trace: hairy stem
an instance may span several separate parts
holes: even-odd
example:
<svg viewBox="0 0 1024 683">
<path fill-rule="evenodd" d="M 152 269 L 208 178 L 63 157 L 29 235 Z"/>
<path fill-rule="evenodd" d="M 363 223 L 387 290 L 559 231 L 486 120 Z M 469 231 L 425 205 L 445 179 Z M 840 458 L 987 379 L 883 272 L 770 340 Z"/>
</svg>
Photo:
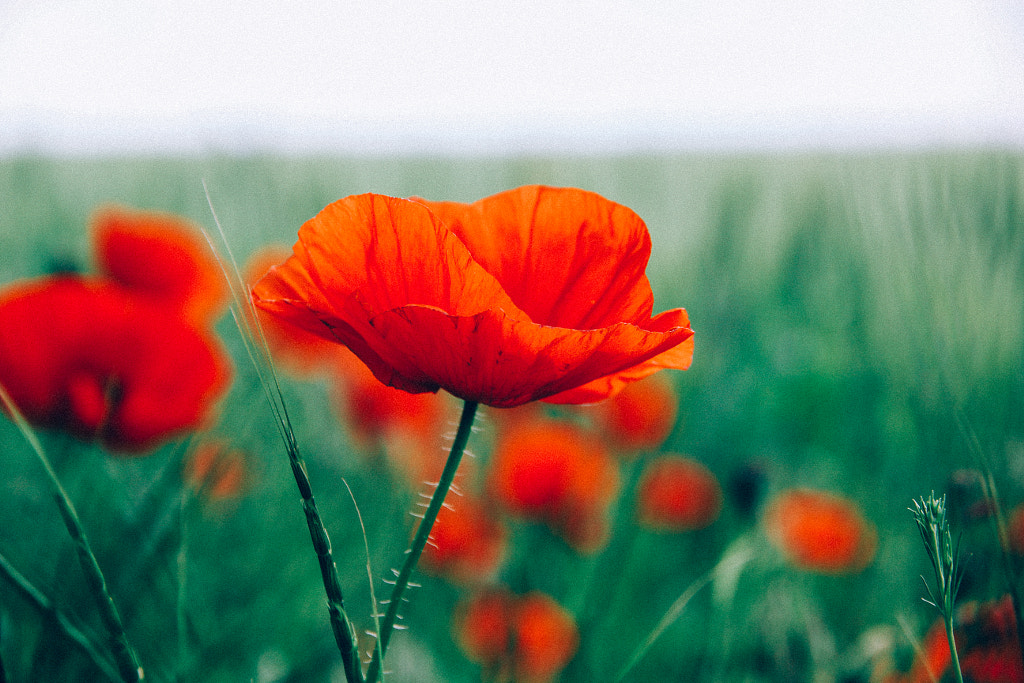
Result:
<svg viewBox="0 0 1024 683">
<path fill-rule="evenodd" d="M 428 540 L 434 523 L 454 478 L 469 438 L 478 406 L 477 402 L 465 401 L 456 435 L 439 481 L 410 546 L 407 551 L 404 563 L 398 574 L 385 616 L 381 624 L 377 647 L 367 673 L 366 679 L 367 683 L 375 683 L 379 680 L 382 663 L 403 600 L 403 596 L 422 552 Z"/>
</svg>

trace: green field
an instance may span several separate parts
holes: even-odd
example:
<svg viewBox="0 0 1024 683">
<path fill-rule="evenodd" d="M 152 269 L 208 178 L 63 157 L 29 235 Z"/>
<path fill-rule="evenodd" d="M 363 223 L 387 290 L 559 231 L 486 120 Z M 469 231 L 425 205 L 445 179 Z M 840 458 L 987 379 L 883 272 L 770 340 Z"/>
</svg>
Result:
<svg viewBox="0 0 1024 683">
<path fill-rule="evenodd" d="M 298 227 L 335 198 L 365 192 L 468 202 L 521 184 L 575 185 L 635 209 L 649 226 L 654 246 L 649 271 L 657 311 L 684 306 L 696 333 L 692 369 L 671 373 L 679 398 L 678 420 L 662 450 L 694 456 L 716 474 L 727 493 L 720 518 L 701 531 L 664 535 L 637 528 L 626 505 L 620 506 L 611 542 L 603 552 L 581 557 L 541 525 L 510 521 L 511 546 L 497 578 L 518 592 L 542 589 L 580 617 L 580 650 L 558 680 L 610 683 L 678 597 L 740 541 L 756 551 L 732 584 L 723 577 L 697 594 L 626 677 L 624 681 L 873 681 L 869 655 L 879 646 L 904 670 L 937 612 L 921 601 L 931 569 L 908 506 L 920 495 L 948 493 L 953 528 L 968 555 L 960 602 L 997 600 L 1020 583 L 1019 556 L 1001 554 L 978 476 L 991 473 L 1005 514 L 1024 501 L 1024 156 L 999 151 L 900 154 L 484 159 L 306 159 L 250 158 L 55 160 L 29 158 L 0 161 L 0 283 L 38 276 L 61 264 L 89 268 L 88 217 L 105 203 L 174 212 L 212 230 L 211 203 L 240 262 L 267 243 L 292 244 Z M 238 498 L 214 506 L 183 498 L 179 463 L 188 444 L 171 444 L 144 458 L 122 459 L 52 432 L 41 439 L 79 513 L 150 681 L 343 681 L 315 557 L 273 416 L 231 317 L 225 314 L 217 329 L 234 357 L 235 379 L 212 430 L 247 453 L 248 485 Z M 4 477 L 0 478 L 0 555 L 53 603 L 53 611 L 26 597 L 6 572 L 0 578 L 0 660 L 9 681 L 107 680 L 60 623 L 71 622 L 106 654 L 105 633 L 39 464 L 19 431 L 5 418 L 0 423 Z M 327 382 L 282 376 L 282 389 L 334 549 L 350 615 L 360 632 L 373 627 L 363 534 L 342 478 L 349 483 L 364 524 L 378 599 L 410 536 L 415 493 L 389 468 L 369 462 L 336 414 Z M 831 491 L 855 501 L 878 530 L 877 552 L 863 572 L 823 576 L 787 565 L 762 535 L 756 502 L 798 485 Z M 435 576 L 421 575 L 387 659 L 388 682 L 481 681 L 481 672 L 452 641 L 452 612 L 467 590 Z M 485 416 L 469 445 L 485 463 L 497 417 Z M 738 476 L 757 472 L 758 500 L 738 500 Z"/>
</svg>

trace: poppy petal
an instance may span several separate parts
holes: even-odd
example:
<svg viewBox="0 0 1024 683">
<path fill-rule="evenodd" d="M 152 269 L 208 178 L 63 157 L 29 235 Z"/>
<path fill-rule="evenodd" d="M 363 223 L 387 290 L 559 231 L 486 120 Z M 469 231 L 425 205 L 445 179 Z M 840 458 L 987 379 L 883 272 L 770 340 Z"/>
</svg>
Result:
<svg viewBox="0 0 1024 683">
<path fill-rule="evenodd" d="M 643 362 L 620 372 L 607 375 L 570 390 L 543 399 L 546 403 L 559 404 L 581 404 L 594 403 L 616 395 L 628 384 L 645 378 L 664 369 L 686 370 L 691 365 L 694 347 L 693 333 L 683 342 Z M 689 323 L 685 309 L 675 309 L 663 313 L 655 317 L 666 330 L 676 328 L 689 328 Z"/>
<path fill-rule="evenodd" d="M 497 407 L 511 407 L 563 392 L 609 374 L 620 372 L 653 358 L 684 341 L 693 334 L 687 326 L 666 331 L 650 331 L 625 322 L 596 330 L 576 330 L 544 326 L 508 317 L 500 311 L 486 311 L 475 316 L 459 317 L 428 307 L 408 306 L 376 316 L 369 324 L 377 338 L 364 336 L 369 345 L 382 350 L 381 358 L 392 368 L 413 368 L 408 379 L 417 384 L 444 388 L 457 397 Z"/>
<path fill-rule="evenodd" d="M 296 264 L 290 259 L 281 268 L 304 268 L 311 282 L 319 287 L 329 301 L 336 306 L 353 295 L 369 317 L 408 305 L 434 306 L 453 315 L 468 316 L 493 308 L 501 308 L 512 314 L 518 312 L 498 281 L 475 261 L 463 243 L 423 205 L 412 201 L 378 195 L 366 194 L 334 202 L 300 228 L 299 241 L 303 248 L 295 253 Z"/>
<path fill-rule="evenodd" d="M 497 279 L 514 302 L 536 323 L 581 329 L 593 329 L 621 322 L 641 323 L 649 318 L 653 309 L 653 296 L 645 271 L 652 247 L 645 224 L 632 210 L 583 189 L 525 186 L 488 197 L 472 204 L 423 201 L 467 246 L 474 259 Z"/>
</svg>

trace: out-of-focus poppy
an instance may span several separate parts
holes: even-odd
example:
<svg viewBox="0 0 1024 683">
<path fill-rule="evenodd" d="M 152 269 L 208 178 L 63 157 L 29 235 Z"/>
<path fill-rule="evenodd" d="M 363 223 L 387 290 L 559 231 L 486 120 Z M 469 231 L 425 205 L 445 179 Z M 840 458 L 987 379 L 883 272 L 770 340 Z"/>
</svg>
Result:
<svg viewBox="0 0 1024 683">
<path fill-rule="evenodd" d="M 228 291 L 222 271 L 199 229 L 183 218 L 170 214 L 138 211 L 112 206 L 98 210 L 93 219 L 93 238 L 97 264 L 101 273 L 141 296 L 149 297 L 166 306 L 178 309 L 190 320 L 201 325 L 213 322 L 226 308 Z"/>
<path fill-rule="evenodd" d="M 421 566 L 428 572 L 446 577 L 457 583 L 469 584 L 482 582 L 492 577 L 498 569 L 504 553 L 506 538 L 504 527 L 482 502 L 468 497 L 457 497 L 442 508 L 432 529 L 430 543 L 425 547 L 421 560 Z"/>
<path fill-rule="evenodd" d="M 215 399 L 226 389 L 230 372 L 229 360 L 214 337 L 196 328 L 180 315 L 147 298 L 135 296 L 118 285 L 86 277 L 56 276 L 9 285 L 0 295 L 0 381 L 27 419 L 37 424 L 64 429 L 82 438 L 98 440 L 115 451 L 141 452 L 182 431 L 200 427 L 209 416 Z"/>
<path fill-rule="evenodd" d="M 355 356 L 346 349 L 342 348 L 342 353 L 335 353 L 333 374 L 337 381 L 342 416 L 358 438 L 364 440 L 373 440 L 392 434 L 399 433 L 427 441 L 434 449 L 451 415 L 450 408 L 442 397 L 424 394 L 410 394 L 382 384 Z"/>
<path fill-rule="evenodd" d="M 717 519 L 722 503 L 722 491 L 717 479 L 703 464 L 691 458 L 670 454 L 658 457 L 647 465 L 638 486 L 637 501 L 637 518 L 642 525 L 655 530 L 677 532 L 704 528 Z"/>
<path fill-rule="evenodd" d="M 184 479 L 195 490 L 203 494 L 212 500 L 223 500 L 237 497 L 245 485 L 246 476 L 245 457 L 241 450 L 235 449 L 220 441 L 206 441 L 198 445 L 188 456 L 184 463 Z"/>
<path fill-rule="evenodd" d="M 514 679 L 526 683 L 541 683 L 552 680 L 568 663 L 576 653 L 579 637 L 576 625 L 570 614 L 549 596 L 538 592 L 531 592 L 523 597 L 518 605 L 515 634 Z"/>
<path fill-rule="evenodd" d="M 653 296 L 645 272 L 651 246 L 646 226 L 631 210 L 582 190 L 530 186 L 494 195 L 473 204 L 415 201 L 370 194 L 339 199 L 302 226 L 292 257 L 269 272 L 252 290 L 256 305 L 300 327 L 348 346 L 384 384 L 415 393 L 445 390 L 462 399 L 499 407 L 512 407 L 540 399 L 568 403 L 594 402 L 616 393 L 623 385 L 667 367 L 685 369 L 692 358 L 692 333 L 684 310 L 674 309 L 652 318 Z"/>
<path fill-rule="evenodd" d="M 608 509 L 618 490 L 619 476 L 616 462 L 602 444 L 579 429 L 567 423 L 539 421 L 504 434 L 497 440 L 489 467 L 489 488 L 496 501 L 514 515 L 545 522 L 576 549 L 586 553 L 596 549 L 603 543 Z"/>
<path fill-rule="evenodd" d="M 799 568 L 829 574 L 861 571 L 873 558 L 877 542 L 876 530 L 862 515 L 857 506 L 847 499 L 819 490 L 800 488 L 784 491 L 769 502 L 764 515 L 764 526 L 770 540 Z"/>
<path fill-rule="evenodd" d="M 496 679 L 513 680 L 519 683 L 546 683 L 553 680 L 574 656 L 578 646 L 579 636 L 576 625 L 570 614 L 545 593 L 533 592 L 518 597 L 503 588 L 479 593 L 458 608 L 455 621 L 456 639 L 469 658 L 482 664 Z"/>
<path fill-rule="evenodd" d="M 455 639 L 460 647 L 470 660 L 481 664 L 488 669 L 495 670 L 503 666 L 510 651 L 515 607 L 515 597 L 508 589 L 494 588 L 476 593 L 468 600 L 457 606 L 453 623 Z"/>
<path fill-rule="evenodd" d="M 1024 683 L 1024 671 L 1012 601 L 1008 595 L 999 601 L 981 604 L 974 602 L 967 603 L 958 609 L 954 634 L 962 672 L 966 678 L 976 683 Z M 952 680 L 950 651 L 943 621 L 939 618 L 931 627 L 923 639 L 919 654 L 909 672 L 893 674 L 886 683 L 930 683 L 936 680 Z"/>
<path fill-rule="evenodd" d="M 662 374 L 657 374 L 625 386 L 622 391 L 609 400 L 595 406 L 592 409 L 604 432 L 617 447 L 628 452 L 657 449 L 664 443 L 674 426 L 678 409 L 678 399 L 670 378 Z"/>
</svg>

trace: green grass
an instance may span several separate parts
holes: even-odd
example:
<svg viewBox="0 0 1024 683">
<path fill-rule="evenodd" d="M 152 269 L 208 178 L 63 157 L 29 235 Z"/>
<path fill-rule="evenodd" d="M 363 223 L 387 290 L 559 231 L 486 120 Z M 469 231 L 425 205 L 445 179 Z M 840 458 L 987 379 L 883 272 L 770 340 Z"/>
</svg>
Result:
<svg viewBox="0 0 1024 683">
<path fill-rule="evenodd" d="M 876 560 L 861 574 L 828 578 L 787 569 L 760 538 L 756 523 L 729 499 L 718 522 L 699 532 L 666 537 L 624 526 L 626 537 L 612 544 L 632 551 L 609 559 L 599 572 L 618 576 L 564 681 L 609 682 L 673 602 L 742 534 L 752 534 L 759 552 L 729 595 L 700 592 L 625 680 L 807 681 L 858 673 L 859 638 L 875 626 L 891 636 L 902 662 L 910 649 L 899 620 L 921 635 L 933 618 L 919 576 L 931 570 L 907 506 L 923 493 L 949 491 L 952 522 L 968 554 L 962 599 L 990 600 L 1007 592 L 990 525 L 967 517 L 963 501 L 981 494 L 950 482 L 956 471 L 981 467 L 965 433 L 973 431 L 1007 508 L 1024 499 L 1024 156 L 998 152 L 910 154 L 540 159 L 299 159 L 250 158 L 63 160 L 0 160 L 0 283 L 41 274 L 60 261 L 88 265 L 88 216 L 106 202 L 176 212 L 212 229 L 204 183 L 234 251 L 242 259 L 265 243 L 292 243 L 299 225 L 333 199 L 365 191 L 467 201 L 528 182 L 578 186 L 623 203 L 644 217 L 655 245 L 649 272 L 657 310 L 685 306 L 697 335 L 694 365 L 674 378 L 680 397 L 680 417 L 665 449 L 696 456 L 727 485 L 743 467 L 758 467 L 767 493 L 803 484 L 839 492 L 857 501 L 880 531 Z M 245 496 L 220 510 L 180 504 L 179 449 L 170 445 L 147 459 L 120 460 L 51 433 L 42 436 L 82 519 L 151 681 L 341 681 L 318 571 L 270 410 L 229 318 L 218 327 L 235 358 L 236 378 L 216 429 L 251 454 L 252 484 Z M 283 390 L 334 547 L 350 613 L 360 629 L 371 627 L 362 534 L 340 476 L 350 483 L 366 524 L 372 563 L 379 577 L 398 564 L 411 527 L 412 493 L 384 470 L 367 467 L 333 412 L 326 383 L 284 379 Z M 42 475 L 12 423 L 0 420 L 4 475 L 0 480 L 0 552 L 98 643 L 102 630 Z M 388 654 L 393 683 L 480 680 L 450 639 L 450 614 L 461 590 L 425 576 Z M 74 649 L 56 624 L 0 578 L 0 655 L 9 680 L 89 680 L 97 674 L 87 657 Z M 521 524 L 514 536 L 528 549 L 504 576 L 568 601 L 588 565 L 545 531 Z M 486 421 L 469 448 L 486 452 L 489 429 Z"/>
</svg>

